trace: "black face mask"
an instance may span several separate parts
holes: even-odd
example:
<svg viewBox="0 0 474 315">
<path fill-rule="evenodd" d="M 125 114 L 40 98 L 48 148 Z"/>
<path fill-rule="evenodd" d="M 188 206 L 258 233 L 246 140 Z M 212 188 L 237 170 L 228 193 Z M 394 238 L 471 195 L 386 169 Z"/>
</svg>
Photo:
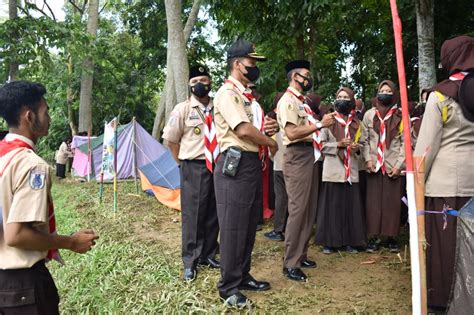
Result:
<svg viewBox="0 0 474 315">
<path fill-rule="evenodd" d="M 245 66 L 247 73 L 243 74 L 249 81 L 253 82 L 257 81 L 260 75 L 260 71 L 258 67 L 256 66 L 253 67 Z"/>
<path fill-rule="evenodd" d="M 336 111 L 342 114 L 347 115 L 351 112 L 353 105 L 351 100 L 346 100 L 340 99 L 342 100 L 336 100 L 335 103 L 335 107 Z"/>
<path fill-rule="evenodd" d="M 200 98 L 204 97 L 208 95 L 210 91 L 210 86 L 208 83 L 207 85 L 199 82 L 199 83 L 196 84 L 192 86 L 190 86 L 190 91 L 196 96 Z"/>
<path fill-rule="evenodd" d="M 296 73 L 296 74 L 304 79 L 302 82 L 301 82 L 297 80 L 296 81 L 300 86 L 304 93 L 312 89 L 314 82 L 313 84 L 313 79 L 309 77 L 304 76 L 298 73 Z"/>
<path fill-rule="evenodd" d="M 380 94 L 380 92 L 377 96 L 377 99 L 385 106 L 387 106 L 391 104 L 393 99 L 393 94 Z"/>
</svg>

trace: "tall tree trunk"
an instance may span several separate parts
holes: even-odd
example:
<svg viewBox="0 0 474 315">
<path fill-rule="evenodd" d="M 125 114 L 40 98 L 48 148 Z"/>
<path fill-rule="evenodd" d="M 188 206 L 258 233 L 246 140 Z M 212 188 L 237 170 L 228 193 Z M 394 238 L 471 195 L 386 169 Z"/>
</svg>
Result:
<svg viewBox="0 0 474 315">
<path fill-rule="evenodd" d="M 417 28 L 418 46 L 418 63 L 419 85 L 420 93 L 422 89 L 429 88 L 436 84 L 436 71 L 434 45 L 434 0 L 416 0 L 416 7 Z"/>
<path fill-rule="evenodd" d="M 80 97 L 79 116 L 79 131 L 88 131 L 92 126 L 92 98 L 93 76 L 94 63 L 91 57 L 87 57 L 83 62 L 81 81 Z M 98 21 L 98 14 L 99 0 L 90 0 L 88 11 L 88 15 L 87 32 L 94 37 L 97 35 Z"/>
<path fill-rule="evenodd" d="M 76 135 L 78 132 L 77 121 L 76 116 L 76 112 L 73 107 L 75 96 L 72 86 L 72 81 L 73 71 L 74 67 L 72 58 L 69 54 L 68 61 L 68 82 L 66 91 L 66 95 L 67 99 L 66 99 L 68 114 L 68 120 L 72 135 Z"/>
<path fill-rule="evenodd" d="M 13 81 L 18 79 L 19 65 L 17 61 L 17 54 L 16 49 L 12 49 L 11 54 L 11 60 L 9 64 L 9 80 Z M 9 20 L 13 20 L 18 18 L 18 14 L 17 10 L 18 0 L 9 0 L 8 4 L 9 6 Z M 10 39 L 15 42 L 15 48 L 18 41 L 18 39 L 16 33 L 15 32 L 14 37 L 15 38 Z"/>
<path fill-rule="evenodd" d="M 186 80 L 180 80 L 182 87 L 179 87 L 181 96 L 184 95 L 182 86 L 184 87 L 185 95 L 184 100 L 188 97 L 187 80 L 189 71 L 186 50 L 186 44 L 189 40 L 192 31 L 197 19 L 201 3 L 201 0 L 194 0 L 192 8 L 184 28 L 183 29 L 180 17 L 181 7 L 181 1 L 169 1 L 165 1 L 168 26 L 168 40 L 167 63 L 167 75 L 164 89 L 163 89 L 159 103 L 156 110 L 156 114 L 153 127 L 152 136 L 158 140 L 161 136 L 161 130 L 164 123 L 168 118 L 170 113 L 177 102 L 177 86 L 175 80 L 175 71 L 173 67 L 177 59 L 182 60 L 177 63 L 179 73 L 184 74 L 183 79 Z M 175 54 L 175 50 L 170 48 L 170 41 L 174 39 L 178 33 L 174 33 L 175 36 L 170 36 L 170 21 L 173 25 L 173 32 L 179 32 L 178 27 L 182 31 L 183 43 L 179 45 L 182 48 L 180 57 L 176 58 L 171 57 Z M 172 14 L 173 17 L 168 18 L 168 14 Z M 182 65 L 185 65 L 185 69 L 182 69 Z M 182 81 L 186 82 L 182 85 Z M 170 8 L 170 5 L 175 6 Z M 184 54 L 184 63 L 183 61 Z"/>
</svg>

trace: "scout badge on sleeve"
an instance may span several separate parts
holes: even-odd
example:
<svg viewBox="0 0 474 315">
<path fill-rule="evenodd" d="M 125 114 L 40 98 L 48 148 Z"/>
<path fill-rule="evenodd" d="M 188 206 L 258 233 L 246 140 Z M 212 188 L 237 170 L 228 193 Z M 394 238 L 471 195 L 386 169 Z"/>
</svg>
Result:
<svg viewBox="0 0 474 315">
<path fill-rule="evenodd" d="M 35 190 L 39 190 L 44 188 L 45 187 L 46 173 L 43 171 L 37 170 L 33 170 L 30 172 L 29 183 L 31 188 Z"/>
</svg>

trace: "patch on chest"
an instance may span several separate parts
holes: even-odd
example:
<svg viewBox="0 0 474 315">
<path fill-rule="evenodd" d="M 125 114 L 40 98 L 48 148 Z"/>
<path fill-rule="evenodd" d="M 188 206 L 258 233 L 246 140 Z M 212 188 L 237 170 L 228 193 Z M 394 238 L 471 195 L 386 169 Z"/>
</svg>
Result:
<svg viewBox="0 0 474 315">
<path fill-rule="evenodd" d="M 29 181 L 30 187 L 34 190 L 39 190 L 44 188 L 45 187 L 46 177 L 46 173 L 42 171 L 36 170 L 32 170 L 30 173 Z"/>
<path fill-rule="evenodd" d="M 188 117 L 189 120 L 195 120 L 200 119 L 199 115 L 198 114 L 195 110 L 193 110 Z"/>
</svg>

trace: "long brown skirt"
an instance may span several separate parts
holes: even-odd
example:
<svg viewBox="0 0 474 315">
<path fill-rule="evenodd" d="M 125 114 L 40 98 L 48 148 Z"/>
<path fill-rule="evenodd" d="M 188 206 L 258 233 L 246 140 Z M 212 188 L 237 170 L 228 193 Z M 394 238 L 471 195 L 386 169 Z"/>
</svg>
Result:
<svg viewBox="0 0 474 315">
<path fill-rule="evenodd" d="M 367 174 L 367 187 L 366 210 L 366 214 L 367 234 L 370 236 L 386 236 L 393 237 L 398 236 L 400 229 L 400 219 L 402 200 L 401 202 L 403 177 L 399 177 L 395 179 L 390 178 L 387 174 L 383 175 L 381 171 L 374 174 L 372 173 Z"/>
<path fill-rule="evenodd" d="M 428 297 L 428 305 L 438 307 L 447 307 L 449 301 L 451 296 L 453 281 L 456 246 L 457 217 L 447 215 L 447 226 L 443 231 L 444 219 L 443 215 L 431 214 L 425 214 L 425 233 L 428 244 L 426 255 L 426 262 Z M 426 197 L 425 202 L 425 208 L 429 211 L 442 211 L 445 204 L 456 210 L 459 210 L 469 201 L 470 197 Z"/>
<path fill-rule="evenodd" d="M 347 183 L 341 183 L 323 182 L 320 194 L 316 223 L 316 244 L 329 247 L 356 246 L 366 246 L 366 237 L 364 217 L 360 192 L 358 182 L 351 185 Z"/>
</svg>

